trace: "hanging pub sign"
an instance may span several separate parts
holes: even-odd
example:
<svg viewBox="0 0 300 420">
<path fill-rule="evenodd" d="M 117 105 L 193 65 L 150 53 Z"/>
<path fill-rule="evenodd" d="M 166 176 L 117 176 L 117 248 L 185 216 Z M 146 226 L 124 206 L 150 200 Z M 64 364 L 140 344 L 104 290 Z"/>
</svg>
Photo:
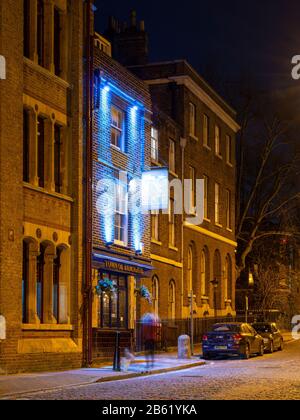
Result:
<svg viewBox="0 0 300 420">
<path fill-rule="evenodd" d="M 142 209 L 144 213 L 149 211 L 162 210 L 167 210 L 169 206 L 169 193 L 168 172 L 168 168 L 154 168 L 149 171 L 144 172 L 142 175 Z"/>
<path fill-rule="evenodd" d="M 6 78 L 6 61 L 4 56 L 0 55 L 0 80 L 5 80 Z"/>
</svg>

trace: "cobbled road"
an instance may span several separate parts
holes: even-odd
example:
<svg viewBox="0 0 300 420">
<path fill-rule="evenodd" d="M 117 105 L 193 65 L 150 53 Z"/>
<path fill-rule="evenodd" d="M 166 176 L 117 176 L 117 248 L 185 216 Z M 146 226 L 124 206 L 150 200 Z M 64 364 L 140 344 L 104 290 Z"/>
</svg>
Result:
<svg viewBox="0 0 300 420">
<path fill-rule="evenodd" d="M 95 384 L 56 391 L 36 393 L 26 397 L 26 399 L 43 400 L 78 400 L 162 400 L 166 399 L 171 400 L 201 400 L 205 399 L 210 400 L 221 399 L 225 400 L 234 399 L 260 400 L 269 399 L 291 399 L 300 400 L 300 340 L 286 345 L 284 351 L 261 357 L 252 358 L 248 361 L 234 359 L 213 361 L 204 366 L 170 373 L 119 381 Z"/>
</svg>

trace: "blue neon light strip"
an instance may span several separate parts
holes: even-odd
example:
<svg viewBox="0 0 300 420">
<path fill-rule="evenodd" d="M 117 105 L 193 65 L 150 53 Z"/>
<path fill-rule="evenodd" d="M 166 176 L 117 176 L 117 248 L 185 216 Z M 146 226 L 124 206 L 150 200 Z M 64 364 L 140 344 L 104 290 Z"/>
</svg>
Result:
<svg viewBox="0 0 300 420">
<path fill-rule="evenodd" d="M 103 78 L 101 78 L 101 84 L 103 88 L 103 85 L 109 86 L 110 89 L 117 95 L 121 97 L 125 100 L 129 102 L 134 105 L 138 106 L 139 108 L 144 109 L 144 105 L 140 102 L 135 99 L 129 95 L 127 94 L 115 85 L 109 81 Z"/>
</svg>

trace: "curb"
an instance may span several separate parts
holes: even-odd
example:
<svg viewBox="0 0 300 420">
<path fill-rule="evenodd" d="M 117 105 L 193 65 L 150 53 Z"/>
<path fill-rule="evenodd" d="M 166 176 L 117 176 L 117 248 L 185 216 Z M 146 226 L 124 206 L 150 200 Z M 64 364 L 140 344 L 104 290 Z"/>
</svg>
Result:
<svg viewBox="0 0 300 420">
<path fill-rule="evenodd" d="M 46 392 L 55 392 L 60 390 L 69 389 L 73 388 L 86 386 L 95 384 L 108 382 L 125 380 L 133 378 L 150 376 L 154 375 L 193 368 L 199 366 L 205 365 L 207 363 L 203 361 L 198 361 L 200 362 L 196 362 L 184 365 L 166 368 L 159 369 L 148 372 L 135 372 L 122 375 L 116 375 L 104 378 L 97 379 L 87 382 L 78 383 L 76 384 L 64 385 L 53 388 L 45 388 L 41 390 L 34 390 L 3 395 L 0 396 L 0 400 L 6 400 L 24 397 L 28 395 L 40 394 Z"/>
<path fill-rule="evenodd" d="M 196 367 L 201 366 L 206 364 L 206 362 L 202 361 L 200 362 L 195 362 L 187 365 L 183 365 L 174 367 L 164 368 L 151 371 L 143 372 L 137 372 L 129 373 L 125 375 L 117 375 L 105 378 L 101 378 L 92 383 L 100 383 L 113 381 L 131 379 L 131 378 L 142 377 L 150 376 L 158 374 L 178 371 Z"/>
</svg>

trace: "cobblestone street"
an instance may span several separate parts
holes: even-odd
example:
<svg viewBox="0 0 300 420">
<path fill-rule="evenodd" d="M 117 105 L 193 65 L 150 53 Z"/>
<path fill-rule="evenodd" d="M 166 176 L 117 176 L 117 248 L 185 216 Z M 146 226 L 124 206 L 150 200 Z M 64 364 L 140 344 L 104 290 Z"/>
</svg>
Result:
<svg viewBox="0 0 300 420">
<path fill-rule="evenodd" d="M 26 397 L 26 399 L 59 399 L 130 400 L 155 399 L 160 400 L 167 399 L 171 400 L 184 399 L 269 399 L 300 399 L 300 340 L 286 345 L 284 352 L 275 353 L 272 355 L 268 354 L 263 357 L 252 358 L 248 361 L 234 359 L 213 361 L 204 366 L 171 373 L 114 382 L 102 383 L 45 393 L 36 393 Z"/>
</svg>

